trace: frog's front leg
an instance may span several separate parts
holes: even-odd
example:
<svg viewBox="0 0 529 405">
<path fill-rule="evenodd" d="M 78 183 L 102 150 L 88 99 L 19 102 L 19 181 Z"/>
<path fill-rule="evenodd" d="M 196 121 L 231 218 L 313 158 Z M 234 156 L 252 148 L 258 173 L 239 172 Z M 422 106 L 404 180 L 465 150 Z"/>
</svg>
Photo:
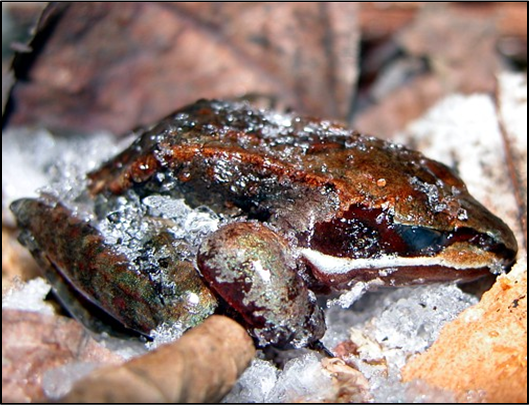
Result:
<svg viewBox="0 0 529 405">
<path fill-rule="evenodd" d="M 256 222 L 238 222 L 226 225 L 212 234 L 202 243 L 197 256 L 198 266 L 202 275 L 213 290 L 241 316 L 248 329 L 262 346 L 269 344 L 280 346 L 291 345 L 295 347 L 302 347 L 319 340 L 325 332 L 323 313 L 316 303 L 315 297 L 299 274 L 298 265 L 286 240 L 263 224 Z"/>
</svg>

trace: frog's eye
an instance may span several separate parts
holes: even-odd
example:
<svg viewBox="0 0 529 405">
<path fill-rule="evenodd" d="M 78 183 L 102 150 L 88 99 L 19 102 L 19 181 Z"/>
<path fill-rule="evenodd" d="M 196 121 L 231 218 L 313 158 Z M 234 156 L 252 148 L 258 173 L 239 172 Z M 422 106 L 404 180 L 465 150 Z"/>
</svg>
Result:
<svg viewBox="0 0 529 405">
<path fill-rule="evenodd" d="M 429 228 L 417 226 L 396 225 L 394 228 L 396 232 L 402 239 L 407 246 L 410 253 L 425 251 L 435 252 L 441 249 L 447 242 L 448 238 L 444 233 Z"/>
</svg>

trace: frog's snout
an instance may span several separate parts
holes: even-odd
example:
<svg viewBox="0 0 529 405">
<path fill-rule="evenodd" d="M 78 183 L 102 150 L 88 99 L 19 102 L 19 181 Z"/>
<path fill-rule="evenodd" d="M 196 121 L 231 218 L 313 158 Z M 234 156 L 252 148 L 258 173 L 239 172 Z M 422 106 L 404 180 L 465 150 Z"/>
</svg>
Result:
<svg viewBox="0 0 529 405">
<path fill-rule="evenodd" d="M 472 229 L 477 233 L 469 241 L 484 250 L 493 253 L 502 264 L 504 268 L 510 267 L 515 261 L 518 250 L 518 244 L 515 235 L 508 225 L 498 217 L 493 214 L 479 202 L 470 196 L 461 200 L 461 205 L 468 214 L 468 218 L 458 224 L 459 230 Z"/>
</svg>

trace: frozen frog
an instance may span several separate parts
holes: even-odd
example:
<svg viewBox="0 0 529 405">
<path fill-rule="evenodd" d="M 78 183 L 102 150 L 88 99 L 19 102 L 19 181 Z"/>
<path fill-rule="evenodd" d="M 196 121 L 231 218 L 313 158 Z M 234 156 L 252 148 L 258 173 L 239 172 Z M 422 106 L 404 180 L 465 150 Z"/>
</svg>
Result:
<svg viewBox="0 0 529 405">
<path fill-rule="evenodd" d="M 66 306 L 73 307 L 72 295 L 101 309 L 126 327 L 148 335 L 160 324 L 181 323 L 185 329 L 194 326 L 215 311 L 224 311 L 244 324 L 260 345 L 304 347 L 318 341 L 325 332 L 324 320 L 315 295 L 349 290 L 360 282 L 368 286 L 397 286 L 458 280 L 467 281 L 508 269 L 515 259 L 518 247 L 510 229 L 470 195 L 461 179 L 445 166 L 405 147 L 354 132 L 334 122 L 254 109 L 246 103 L 201 100 L 170 115 L 155 126 L 142 132 L 132 145 L 88 175 L 88 190 L 78 198 L 78 206 L 48 198 L 16 200 L 12 206 L 22 232 L 20 240 L 31 250 Z M 171 216 L 152 208 L 162 201 L 179 201 L 217 217 L 218 223 L 206 232 L 196 234 L 195 243 L 180 235 Z M 136 236 L 109 239 L 102 230 L 109 223 L 125 229 L 124 235 Z M 133 219 L 122 212 L 135 211 Z"/>
</svg>

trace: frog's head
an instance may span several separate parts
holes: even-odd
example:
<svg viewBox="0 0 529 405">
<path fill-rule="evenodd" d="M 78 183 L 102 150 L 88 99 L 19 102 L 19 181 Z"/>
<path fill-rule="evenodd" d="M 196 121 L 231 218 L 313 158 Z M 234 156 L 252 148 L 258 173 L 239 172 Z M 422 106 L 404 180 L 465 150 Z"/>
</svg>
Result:
<svg viewBox="0 0 529 405">
<path fill-rule="evenodd" d="M 517 242 L 512 232 L 506 224 L 471 196 L 460 178 L 444 165 L 418 155 L 420 159 L 420 165 L 392 168 L 400 172 L 393 175 L 385 167 L 373 169 L 369 175 L 375 179 L 386 179 L 362 188 L 362 201 L 353 196 L 347 208 L 330 220 L 317 224 L 302 253 L 320 282 L 338 288 L 347 288 L 359 281 L 376 281 L 385 285 L 403 285 L 455 280 L 470 281 L 491 273 L 498 274 L 507 270 L 515 260 L 517 249 Z"/>
</svg>

